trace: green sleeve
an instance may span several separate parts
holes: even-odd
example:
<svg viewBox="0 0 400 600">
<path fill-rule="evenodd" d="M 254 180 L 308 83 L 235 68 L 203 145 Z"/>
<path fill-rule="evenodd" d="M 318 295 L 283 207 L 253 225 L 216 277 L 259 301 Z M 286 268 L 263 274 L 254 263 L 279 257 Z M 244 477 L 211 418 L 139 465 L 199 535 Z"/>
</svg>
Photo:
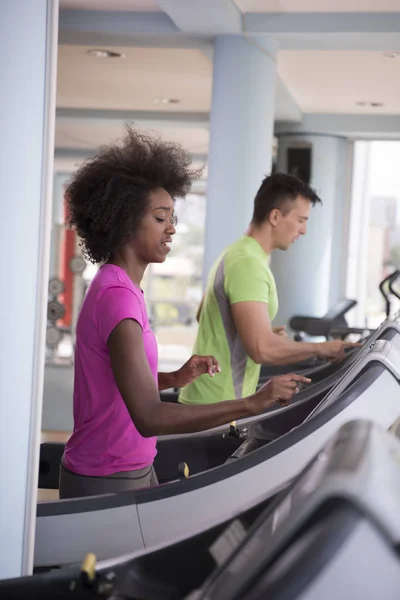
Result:
<svg viewBox="0 0 400 600">
<path fill-rule="evenodd" d="M 271 291 L 271 284 L 269 280 L 267 268 L 259 258 L 247 256 L 236 260 L 229 265 L 226 265 L 225 276 L 225 292 L 231 305 L 238 302 L 253 301 L 263 302 L 268 304 Z"/>
</svg>

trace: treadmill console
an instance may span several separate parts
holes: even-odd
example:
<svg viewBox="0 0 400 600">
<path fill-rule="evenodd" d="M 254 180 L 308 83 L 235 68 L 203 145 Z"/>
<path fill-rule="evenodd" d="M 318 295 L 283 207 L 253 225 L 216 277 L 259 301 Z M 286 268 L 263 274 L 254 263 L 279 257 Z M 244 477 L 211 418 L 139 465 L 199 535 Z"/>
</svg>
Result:
<svg viewBox="0 0 400 600">
<path fill-rule="evenodd" d="M 400 499 L 400 444 L 393 436 L 369 422 L 360 420 L 347 423 L 333 436 L 319 453 L 295 479 L 286 491 L 282 492 L 255 522 L 245 537 L 239 535 L 236 546 L 224 562 L 205 583 L 202 589 L 191 594 L 189 599 L 204 600 L 215 598 L 226 600 L 243 597 L 241 593 L 251 580 L 256 580 L 274 558 L 292 539 L 295 531 L 301 530 L 313 515 L 320 514 L 324 506 L 352 505 L 357 513 L 366 514 L 379 522 L 386 533 L 396 544 L 400 539 L 400 513 L 396 508 Z M 232 536 L 230 525 L 217 541 Z M 392 507 L 386 505 L 388 495 L 393 497 Z M 391 463 L 387 470 L 384 463 Z"/>
<path fill-rule="evenodd" d="M 400 380 L 400 355 L 394 346 L 389 341 L 382 339 L 378 339 L 365 347 L 361 348 L 356 360 L 347 372 L 304 420 L 305 423 L 335 402 L 338 398 L 355 380 L 370 363 L 379 362 L 383 364 Z"/>
</svg>

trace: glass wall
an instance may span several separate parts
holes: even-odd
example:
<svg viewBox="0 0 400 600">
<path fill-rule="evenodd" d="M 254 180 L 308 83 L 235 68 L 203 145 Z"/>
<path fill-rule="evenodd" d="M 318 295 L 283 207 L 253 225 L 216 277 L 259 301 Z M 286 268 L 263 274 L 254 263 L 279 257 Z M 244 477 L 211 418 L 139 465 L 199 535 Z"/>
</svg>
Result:
<svg viewBox="0 0 400 600">
<path fill-rule="evenodd" d="M 353 316 L 354 324 L 375 327 L 386 317 L 386 308 L 385 301 L 379 289 L 379 285 L 384 278 L 400 266 L 400 142 L 382 141 L 360 142 L 354 144 L 354 161 L 353 184 L 350 231 L 350 248 L 348 262 L 347 295 L 358 300 L 358 305 Z M 392 314 L 399 309 L 400 305 L 396 296 L 390 296 Z M 392 286 L 400 291 L 400 278 L 398 283 Z"/>
</svg>

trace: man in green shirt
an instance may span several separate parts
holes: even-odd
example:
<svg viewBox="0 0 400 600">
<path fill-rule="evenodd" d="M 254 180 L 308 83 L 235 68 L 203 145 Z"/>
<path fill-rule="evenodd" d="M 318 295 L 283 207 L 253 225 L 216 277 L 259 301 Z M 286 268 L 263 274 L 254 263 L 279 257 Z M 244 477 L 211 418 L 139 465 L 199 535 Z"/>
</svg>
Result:
<svg viewBox="0 0 400 600">
<path fill-rule="evenodd" d="M 255 198 L 253 217 L 247 233 L 223 252 L 211 269 L 199 313 L 199 327 L 193 353 L 201 355 L 214 355 L 220 362 L 221 372 L 212 378 L 201 377 L 181 390 L 179 402 L 187 404 L 205 404 L 233 398 L 241 398 L 254 393 L 258 383 L 261 364 L 289 364 L 315 357 L 336 361 L 343 360 L 345 348 L 358 345 L 338 340 L 321 343 L 295 342 L 282 335 L 282 327 L 272 328 L 271 323 L 278 312 L 278 296 L 274 278 L 268 264 L 269 255 L 276 249 L 287 250 L 296 239 L 306 233 L 307 223 L 312 207 L 321 201 L 314 190 L 307 184 L 290 175 L 278 173 L 265 178 Z"/>
</svg>

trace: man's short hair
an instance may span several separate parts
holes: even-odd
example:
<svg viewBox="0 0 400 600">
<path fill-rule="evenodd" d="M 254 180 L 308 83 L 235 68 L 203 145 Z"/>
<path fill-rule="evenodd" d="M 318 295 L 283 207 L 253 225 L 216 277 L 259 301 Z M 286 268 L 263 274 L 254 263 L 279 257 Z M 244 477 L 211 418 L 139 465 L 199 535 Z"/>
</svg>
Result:
<svg viewBox="0 0 400 600">
<path fill-rule="evenodd" d="M 314 205 L 322 202 L 314 189 L 310 185 L 291 175 L 283 173 L 275 173 L 266 177 L 263 181 L 255 197 L 252 223 L 259 225 L 267 220 L 270 214 L 273 209 L 278 209 L 284 214 L 291 210 L 291 204 L 300 196 L 310 201 L 314 207 Z"/>
</svg>

